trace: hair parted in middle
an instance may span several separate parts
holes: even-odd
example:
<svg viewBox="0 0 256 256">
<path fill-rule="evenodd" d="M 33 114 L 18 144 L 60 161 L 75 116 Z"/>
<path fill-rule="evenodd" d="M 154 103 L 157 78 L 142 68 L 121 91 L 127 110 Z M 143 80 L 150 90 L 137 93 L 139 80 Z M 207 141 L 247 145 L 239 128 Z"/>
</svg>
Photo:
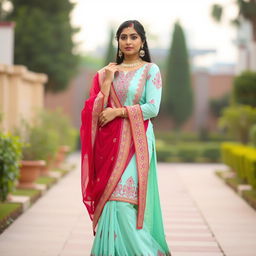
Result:
<svg viewBox="0 0 256 256">
<path fill-rule="evenodd" d="M 120 58 L 119 53 L 119 49 L 120 51 L 119 44 L 119 38 L 123 30 L 124 29 L 132 26 L 140 36 L 143 43 L 143 49 L 145 52 L 145 54 L 141 59 L 148 62 L 151 62 L 151 58 L 150 55 L 146 38 L 146 33 L 143 26 L 139 21 L 135 20 L 127 20 L 120 25 L 116 33 L 116 37 L 115 37 L 118 43 L 118 45 L 116 57 L 116 63 L 118 64 L 122 63 L 124 59 L 124 55 L 123 54 Z"/>
</svg>

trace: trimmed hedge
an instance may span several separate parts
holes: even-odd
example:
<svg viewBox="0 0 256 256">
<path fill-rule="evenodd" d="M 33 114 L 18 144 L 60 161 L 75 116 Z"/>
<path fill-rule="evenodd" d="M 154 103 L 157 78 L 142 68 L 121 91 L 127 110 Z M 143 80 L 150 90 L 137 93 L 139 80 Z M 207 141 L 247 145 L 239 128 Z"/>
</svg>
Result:
<svg viewBox="0 0 256 256">
<path fill-rule="evenodd" d="M 178 162 L 176 161 L 183 162 L 219 162 L 220 160 L 220 145 L 217 143 L 199 143 L 201 142 L 195 143 L 188 143 L 168 144 L 161 140 L 157 140 L 156 143 L 157 157 L 158 161 L 163 162 Z"/>
<path fill-rule="evenodd" d="M 256 188 L 256 148 L 251 147 L 236 143 L 232 143 L 228 142 L 226 143 L 222 143 L 221 146 L 221 153 L 223 161 L 223 162 L 231 168 L 243 182 L 250 184 L 253 188 Z"/>
<path fill-rule="evenodd" d="M 212 142 L 216 143 L 229 141 L 233 141 L 232 137 L 227 135 L 226 133 L 213 132 L 209 132 L 205 130 L 202 130 L 197 133 L 193 132 L 179 132 L 178 134 L 175 132 L 169 132 L 171 131 L 166 132 L 162 131 L 157 131 L 155 132 L 156 138 L 165 142 L 169 144 L 178 143 L 188 143 L 188 142 L 192 143 L 192 142 L 196 143 L 201 142 L 205 142 L 207 141 L 208 143 Z"/>
</svg>

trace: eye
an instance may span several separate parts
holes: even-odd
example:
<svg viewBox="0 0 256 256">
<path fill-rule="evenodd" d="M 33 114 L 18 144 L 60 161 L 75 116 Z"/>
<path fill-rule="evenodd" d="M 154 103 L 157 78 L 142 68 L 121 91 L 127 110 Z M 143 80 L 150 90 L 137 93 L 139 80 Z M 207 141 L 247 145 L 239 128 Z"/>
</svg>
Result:
<svg viewBox="0 0 256 256">
<path fill-rule="evenodd" d="M 122 40 L 124 40 L 128 37 L 125 35 L 121 35 L 120 38 Z"/>
<path fill-rule="evenodd" d="M 131 36 L 132 41 L 133 40 L 136 40 L 138 37 L 135 35 Z"/>
</svg>

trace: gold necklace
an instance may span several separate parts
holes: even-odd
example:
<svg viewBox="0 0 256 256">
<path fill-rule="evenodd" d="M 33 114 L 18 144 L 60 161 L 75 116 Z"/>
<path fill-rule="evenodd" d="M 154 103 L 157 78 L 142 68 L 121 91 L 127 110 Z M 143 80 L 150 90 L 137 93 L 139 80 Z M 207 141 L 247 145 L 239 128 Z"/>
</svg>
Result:
<svg viewBox="0 0 256 256">
<path fill-rule="evenodd" d="M 121 63 L 120 66 L 128 68 L 135 67 L 141 64 L 142 62 L 143 61 L 139 61 L 134 63 L 129 64 L 125 63 Z"/>
</svg>

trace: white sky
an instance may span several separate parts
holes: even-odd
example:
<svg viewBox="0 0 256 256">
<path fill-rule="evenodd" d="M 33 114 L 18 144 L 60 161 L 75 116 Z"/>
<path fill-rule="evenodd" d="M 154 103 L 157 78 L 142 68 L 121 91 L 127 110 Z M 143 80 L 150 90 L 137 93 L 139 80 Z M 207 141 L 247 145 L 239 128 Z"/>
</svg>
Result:
<svg viewBox="0 0 256 256">
<path fill-rule="evenodd" d="M 171 36 L 174 22 L 178 19 L 183 27 L 186 37 L 188 47 L 197 49 L 212 48 L 217 50 L 217 54 L 211 57 L 211 62 L 232 62 L 236 61 L 237 51 L 233 41 L 236 37 L 236 29 L 229 25 L 229 20 L 235 17 L 237 10 L 233 4 L 234 0 L 178 0 L 174 1 L 166 0 L 130 0 L 126 1 L 116 0 L 72 0 L 77 3 L 72 15 L 72 21 L 73 25 L 81 27 L 80 33 L 76 36 L 76 40 L 81 42 L 81 50 L 87 52 L 93 50 L 100 45 L 106 45 L 109 35 L 109 27 L 113 23 L 115 31 L 123 21 L 130 19 L 137 19 L 143 24 L 147 34 L 155 35 L 158 40 L 149 40 L 149 47 L 157 46 L 166 48 L 170 46 Z M 210 15 L 210 8 L 213 3 L 219 3 L 225 6 L 225 20 L 220 24 L 216 24 L 212 19 Z"/>
</svg>

